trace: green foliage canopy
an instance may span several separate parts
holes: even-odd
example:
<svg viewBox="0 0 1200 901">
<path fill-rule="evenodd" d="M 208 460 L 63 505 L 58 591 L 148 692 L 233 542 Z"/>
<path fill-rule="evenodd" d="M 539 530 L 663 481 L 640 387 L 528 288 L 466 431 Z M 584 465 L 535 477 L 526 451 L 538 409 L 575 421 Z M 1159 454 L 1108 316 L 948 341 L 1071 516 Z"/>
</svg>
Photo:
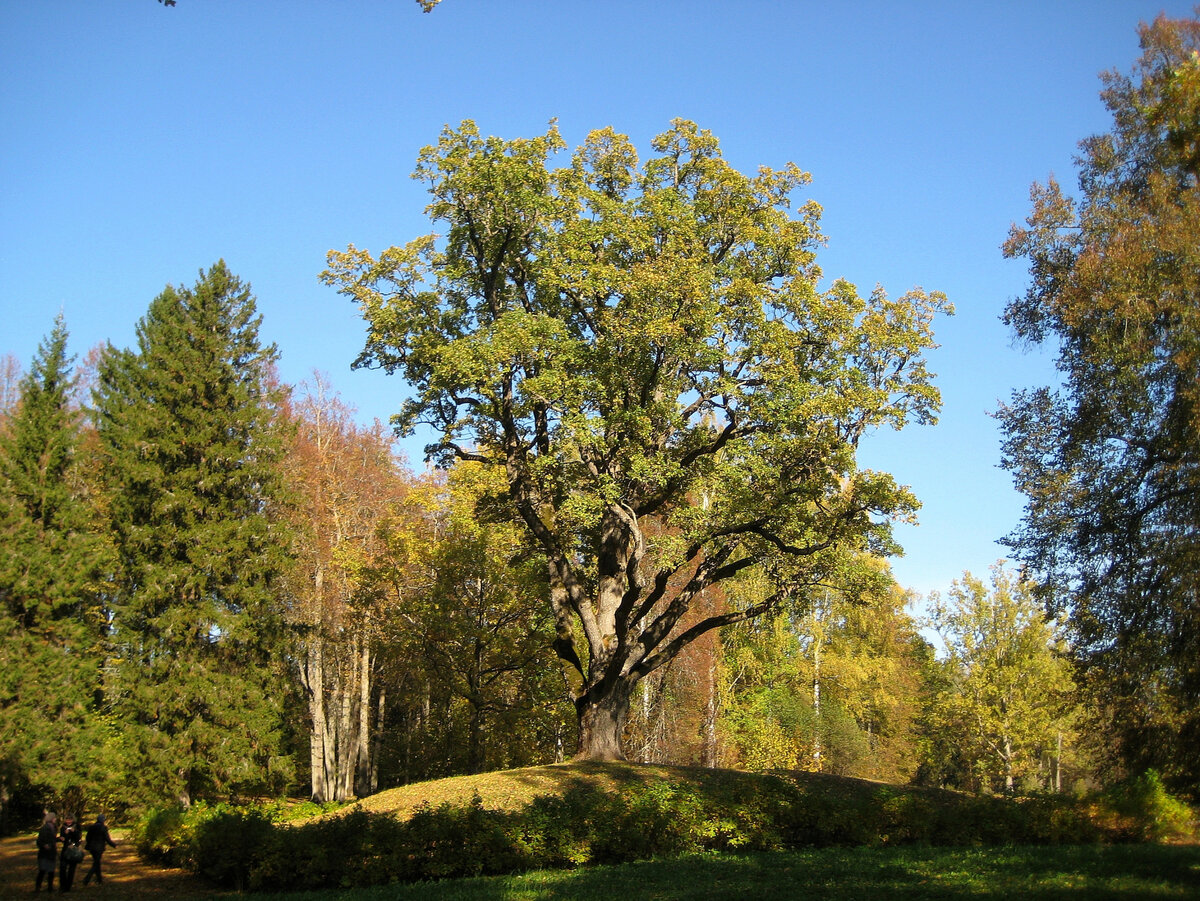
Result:
<svg viewBox="0 0 1200 901">
<path fill-rule="evenodd" d="M 111 563 L 108 547 L 95 527 L 95 506 L 78 471 L 79 417 L 69 400 L 74 380 L 66 350 L 68 332 L 60 316 L 21 383 L 18 403 L 7 422 L 0 423 L 0 822 L 13 789 L 28 784 L 49 787 L 48 794 L 74 805 L 99 782 L 94 751 L 105 733 L 94 703 L 99 687 L 103 622 L 99 609 L 103 580 Z"/>
<path fill-rule="evenodd" d="M 416 173 L 433 195 L 427 213 L 446 230 L 373 255 L 353 247 L 329 254 L 324 280 L 358 303 L 369 329 L 359 363 L 402 374 L 415 392 L 394 421 L 404 432 L 425 423 L 443 436 L 428 452 L 443 462 L 455 457 L 504 468 L 509 506 L 547 561 L 559 656 L 571 670 L 585 756 L 620 757 L 619 738 L 631 687 L 709 629 L 763 613 L 834 573 L 845 549 L 893 550 L 888 520 L 912 514 L 917 500 L 886 474 L 857 470 L 853 453 L 861 436 L 874 426 L 933 421 L 940 400 L 922 356 L 932 344 L 932 318 L 948 308 L 943 296 L 917 290 L 893 302 L 879 289 L 866 298 L 844 280 L 818 290 L 819 207 L 812 201 L 791 212 L 789 196 L 809 178 L 793 165 L 745 176 L 723 160 L 716 137 L 679 119 L 651 144 L 656 155 L 642 163 L 629 139 L 607 128 L 591 133 L 564 168 L 550 169 L 548 157 L 566 146 L 556 129 L 524 141 L 482 137 L 471 121 L 444 131 L 439 142 L 421 151 Z M 701 591 L 756 564 L 769 574 L 774 590 L 758 603 L 677 628 Z M 652 541 L 643 526 L 659 523 Z"/>
<path fill-rule="evenodd" d="M 1075 687 L 1060 624 L 1047 619 L 1031 585 L 998 564 L 993 568 L 990 586 L 968 572 L 951 586 L 948 601 L 933 595 L 931 624 L 944 643 L 947 653 L 948 684 L 932 706 L 941 730 L 956 735 L 963 756 L 984 790 L 1015 791 L 1021 778 L 1035 776 L 1044 754 L 1059 752 L 1055 742 L 1070 728 L 1070 716 L 1075 706 Z"/>
</svg>

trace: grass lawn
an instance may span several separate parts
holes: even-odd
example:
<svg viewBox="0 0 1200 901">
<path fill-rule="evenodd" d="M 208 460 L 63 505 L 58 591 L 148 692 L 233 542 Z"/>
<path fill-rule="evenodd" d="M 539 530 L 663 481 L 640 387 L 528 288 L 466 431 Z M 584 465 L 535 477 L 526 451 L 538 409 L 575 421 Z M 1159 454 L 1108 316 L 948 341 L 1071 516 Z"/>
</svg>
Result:
<svg viewBox="0 0 1200 901">
<path fill-rule="evenodd" d="M 908 901 L 912 899 L 1033 899 L 1037 901 L 1072 901 L 1200 898 L 1200 847 L 1147 845 L 957 849 L 935 848 L 859 848 L 770 853 L 740 856 L 714 855 L 586 869 L 353 890 L 271 895 L 272 901 L 385 901 L 548 901 L 555 898 L 594 901 L 739 901 L 750 898 Z"/>
</svg>

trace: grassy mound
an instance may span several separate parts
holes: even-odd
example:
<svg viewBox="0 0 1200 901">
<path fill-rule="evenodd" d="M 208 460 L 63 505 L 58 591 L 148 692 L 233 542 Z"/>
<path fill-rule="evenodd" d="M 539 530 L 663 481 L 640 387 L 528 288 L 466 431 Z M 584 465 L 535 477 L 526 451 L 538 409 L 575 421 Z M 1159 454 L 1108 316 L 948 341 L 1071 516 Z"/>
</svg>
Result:
<svg viewBox="0 0 1200 901">
<path fill-rule="evenodd" d="M 1154 779 L 1114 796 L 1083 801 L 1061 798 L 999 799 L 816 774 L 743 772 L 627 764 L 572 763 L 434 781 L 381 792 L 350 807 L 286 825 L 266 808 L 209 808 L 180 819 L 170 828 L 146 828 L 142 846 L 161 851 L 221 884 L 250 889 L 329 888 L 574 867 L 667 857 L 706 851 L 771 851 L 797 848 L 908 845 L 947 846 L 1081 844 L 1162 838 L 1163 791 Z M 1190 811 L 1176 832 L 1190 830 Z"/>
</svg>

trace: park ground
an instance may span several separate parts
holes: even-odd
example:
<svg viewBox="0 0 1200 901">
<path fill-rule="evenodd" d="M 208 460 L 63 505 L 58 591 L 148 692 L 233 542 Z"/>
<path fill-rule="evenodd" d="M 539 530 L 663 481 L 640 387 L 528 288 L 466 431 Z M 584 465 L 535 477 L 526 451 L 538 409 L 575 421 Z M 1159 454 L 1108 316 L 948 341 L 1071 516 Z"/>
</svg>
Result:
<svg viewBox="0 0 1200 901">
<path fill-rule="evenodd" d="M 113 830 L 118 847 L 108 849 L 103 858 L 104 884 L 83 886 L 82 880 L 90 865 L 90 857 L 80 864 L 71 894 L 81 898 L 90 897 L 107 901 L 124 901 L 128 899 L 196 899 L 232 897 L 234 893 L 215 890 L 200 880 L 181 870 L 163 868 L 145 861 L 138 856 L 132 844 L 123 840 L 126 836 L 122 830 Z M 18 898 L 32 894 L 36 876 L 36 862 L 35 831 L 0 838 L 0 899 Z M 59 888 L 56 875 L 55 893 Z"/>
<path fill-rule="evenodd" d="M 924 848 L 850 848 L 749 855 L 713 855 L 576 870 L 331 892 L 258 896 L 274 901 L 555 901 L 609 901 L 613 898 L 635 901 L 738 901 L 748 897 L 845 901 L 882 897 L 894 901 L 930 899 L 987 901 L 1012 898 L 1048 901 L 1142 901 L 1200 898 L 1200 847 L 1147 845 L 1097 846 L 966 849 Z M 75 886 L 74 895 L 112 901 L 131 899 L 233 899 L 238 893 L 216 890 L 181 870 L 166 869 L 141 861 L 129 843 L 121 843 L 105 855 L 105 885 Z M 35 871 L 33 833 L 0 838 L 0 899 L 25 897 L 32 893 Z"/>
</svg>

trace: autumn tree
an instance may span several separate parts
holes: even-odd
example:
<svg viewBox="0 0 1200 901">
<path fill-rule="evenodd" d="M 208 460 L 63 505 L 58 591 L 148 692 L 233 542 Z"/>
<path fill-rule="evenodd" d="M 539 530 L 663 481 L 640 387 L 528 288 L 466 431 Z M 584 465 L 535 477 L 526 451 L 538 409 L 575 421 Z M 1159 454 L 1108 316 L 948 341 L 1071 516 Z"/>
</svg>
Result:
<svg viewBox="0 0 1200 901">
<path fill-rule="evenodd" d="M 904 608 L 908 597 L 893 583 L 855 597 L 821 588 L 801 615 L 774 617 L 730 630 L 726 637 L 720 723 L 727 763 L 755 769 L 786 768 L 867 777 L 903 783 L 915 770 L 916 710 L 921 680 L 921 639 Z M 881 561 L 870 561 L 869 566 L 883 568 Z"/>
<path fill-rule="evenodd" d="M 0 435 L 0 761 L 0 824 L 13 789 L 23 784 L 42 786 L 48 796 L 76 804 L 104 783 L 96 752 L 104 743 L 105 733 L 97 704 L 102 698 L 103 588 L 111 560 L 108 547 L 96 527 L 96 504 L 79 475 L 80 416 L 69 400 L 74 383 L 66 326 L 60 316 L 19 385 L 17 400 Z"/>
<path fill-rule="evenodd" d="M 1075 703 L 1075 687 L 1060 624 L 1047 617 L 1030 584 L 998 563 L 992 570 L 990 586 L 968 573 L 953 583 L 946 600 L 935 594 L 930 598 L 932 609 L 930 622 L 944 644 L 949 674 L 945 691 L 936 700 L 943 729 L 956 733 L 963 744 L 961 750 L 980 787 L 1012 793 L 1024 778 L 1037 778 L 1045 756 L 1051 758 L 1051 770 L 1056 774 L 1061 757 L 1063 735 L 1070 729 Z M 1055 779 L 1041 778 L 1041 785 L 1056 783 Z"/>
<path fill-rule="evenodd" d="M 296 631 L 295 664 L 308 706 L 311 794 L 314 801 L 341 801 L 375 791 L 385 688 L 378 680 L 394 619 L 405 615 L 404 607 L 393 605 L 373 572 L 386 545 L 379 531 L 392 506 L 403 502 L 411 482 L 381 424 L 363 428 L 354 419 L 352 409 L 340 400 L 320 373 L 303 386 L 288 411 L 293 427 L 286 460 L 291 502 L 287 515 L 294 537 L 292 566 L 286 583 L 291 600 L 289 619 Z"/>
<path fill-rule="evenodd" d="M 885 588 L 867 593 L 856 601 L 832 593 L 821 607 L 826 611 L 820 632 L 825 642 L 821 667 L 813 669 L 814 693 L 828 699 L 832 708 L 846 717 L 846 725 L 840 728 L 850 754 L 833 745 L 826 750 L 830 771 L 895 782 L 908 782 L 916 771 L 917 719 L 928 645 L 907 609 L 911 596 L 892 581 Z M 816 663 L 815 648 L 809 654 Z M 885 566 L 877 559 L 872 565 Z"/>
<path fill-rule="evenodd" d="M 713 630 L 685 647 L 670 661 L 640 681 L 634 693 L 624 741 L 630 758 L 642 762 L 715 767 L 720 764 L 720 741 L 718 730 L 722 668 L 721 632 Z M 698 598 L 681 629 L 718 612 L 723 601 L 723 591 L 711 588 Z"/>
<path fill-rule="evenodd" d="M 1027 260 L 1032 281 L 1025 295 L 1010 302 L 1004 317 L 1020 340 L 1057 347 L 1062 386 L 1020 392 L 999 412 L 1004 431 L 1004 463 L 1028 498 L 1025 518 L 1008 542 L 1044 585 L 1049 599 L 1069 610 L 1075 649 L 1106 720 L 1110 743 L 1131 767 L 1156 766 L 1188 792 L 1200 785 L 1200 243 L 1200 21 L 1159 19 L 1140 29 L 1143 54 L 1131 75 L 1109 72 L 1101 95 L 1113 118 L 1112 129 L 1080 143 L 1078 198 L 1071 197 L 1053 180 L 1032 189 L 1033 208 L 1025 226 L 1013 226 L 1004 254 Z"/>
<path fill-rule="evenodd" d="M 276 597 L 288 541 L 277 518 L 282 444 L 274 422 L 278 400 L 269 375 L 276 349 L 259 341 L 259 319 L 251 290 L 218 261 L 191 288 L 169 286 L 153 300 L 136 329 L 137 349 L 108 349 L 100 365 L 95 416 L 100 440 L 108 522 L 119 559 L 110 600 L 118 660 L 112 702 L 126 744 L 132 790 L 145 797 L 176 797 L 186 804 L 194 798 L 270 788 L 290 777 L 290 764 L 279 748 L 282 609 Z"/>
<path fill-rule="evenodd" d="M 884 555 L 893 549 L 889 521 L 912 514 L 917 500 L 887 474 L 858 469 L 854 450 L 872 427 L 932 421 L 940 399 L 923 362 L 935 313 L 946 308 L 943 296 L 916 290 L 893 302 L 879 289 L 865 297 L 843 280 L 822 291 L 816 261 L 820 208 L 810 201 L 792 213 L 788 199 L 809 177 L 793 165 L 744 176 L 725 161 L 712 134 L 679 119 L 651 144 L 655 155 L 641 163 L 630 140 L 608 128 L 591 133 L 564 168 L 550 168 L 549 156 L 566 147 L 556 128 L 528 141 L 485 138 L 467 121 L 421 152 L 416 172 L 433 196 L 427 213 L 444 231 L 374 255 L 354 247 L 330 253 L 323 279 L 359 304 L 369 330 L 358 364 L 403 375 L 414 392 L 395 420 L 402 433 L 424 424 L 441 436 L 427 451 L 436 461 L 469 460 L 504 471 L 509 509 L 547 562 L 547 597 L 556 628 L 555 649 L 569 676 L 579 724 L 579 757 L 622 758 L 621 737 L 634 687 L 707 632 L 807 598 L 805 588 L 833 578 L 845 553 L 868 549 Z M 681 625 L 703 592 L 757 565 L 772 586 L 761 600 Z"/>
</svg>

